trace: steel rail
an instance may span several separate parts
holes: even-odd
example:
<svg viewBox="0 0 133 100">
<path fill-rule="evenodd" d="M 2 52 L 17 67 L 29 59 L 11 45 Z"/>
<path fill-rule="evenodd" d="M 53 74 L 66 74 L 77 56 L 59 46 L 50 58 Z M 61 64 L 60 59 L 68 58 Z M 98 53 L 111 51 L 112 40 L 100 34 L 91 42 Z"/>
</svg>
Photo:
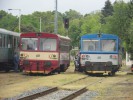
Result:
<svg viewBox="0 0 133 100">
<path fill-rule="evenodd" d="M 80 78 L 76 80 L 72 81 L 69 82 L 61 85 L 62 86 L 70 84 L 84 79 L 88 78 L 88 76 L 86 76 L 81 78 Z"/>
<path fill-rule="evenodd" d="M 19 100 L 30 100 L 35 99 L 39 97 L 43 96 L 56 91 L 58 90 L 58 87 L 54 87 L 52 88 L 51 88 L 47 90 L 34 94 L 24 97 L 20 98 L 17 99 Z"/>
<path fill-rule="evenodd" d="M 87 91 L 87 88 L 85 87 L 81 89 L 80 89 L 77 91 L 61 99 L 62 100 L 71 100 L 76 97 Z"/>
</svg>

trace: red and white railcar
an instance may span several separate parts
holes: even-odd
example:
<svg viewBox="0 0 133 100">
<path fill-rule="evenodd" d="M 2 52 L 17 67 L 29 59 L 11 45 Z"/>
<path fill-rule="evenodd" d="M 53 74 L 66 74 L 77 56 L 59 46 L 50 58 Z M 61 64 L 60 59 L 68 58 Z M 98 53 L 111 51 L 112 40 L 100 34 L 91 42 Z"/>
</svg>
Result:
<svg viewBox="0 0 133 100">
<path fill-rule="evenodd" d="M 70 64 L 70 50 L 71 48 L 70 43 L 71 41 L 69 37 L 61 36 L 56 34 L 48 33 L 22 33 L 20 37 L 20 67 L 22 68 L 23 72 L 30 73 L 40 73 L 47 74 L 55 72 L 59 72 L 58 73 L 66 71 Z"/>
</svg>

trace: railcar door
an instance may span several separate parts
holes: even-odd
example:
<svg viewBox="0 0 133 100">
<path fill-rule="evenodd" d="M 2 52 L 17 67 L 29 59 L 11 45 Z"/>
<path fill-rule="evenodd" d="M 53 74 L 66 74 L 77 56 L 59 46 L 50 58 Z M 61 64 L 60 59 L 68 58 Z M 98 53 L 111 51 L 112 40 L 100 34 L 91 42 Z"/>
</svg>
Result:
<svg viewBox="0 0 133 100">
<path fill-rule="evenodd" d="M 8 38 L 8 62 L 13 62 L 13 52 L 14 54 L 13 50 L 14 52 L 13 47 L 13 36 L 9 35 Z"/>
</svg>

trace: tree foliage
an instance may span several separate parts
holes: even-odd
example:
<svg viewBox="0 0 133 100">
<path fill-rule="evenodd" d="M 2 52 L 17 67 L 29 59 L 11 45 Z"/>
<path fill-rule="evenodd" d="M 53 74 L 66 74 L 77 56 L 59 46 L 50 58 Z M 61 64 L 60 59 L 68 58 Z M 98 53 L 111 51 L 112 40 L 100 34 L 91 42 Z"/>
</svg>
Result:
<svg viewBox="0 0 133 100">
<path fill-rule="evenodd" d="M 63 13 L 58 12 L 58 34 L 59 34 L 70 37 L 72 41 L 72 46 L 75 47 L 79 46 L 80 35 L 81 36 L 85 34 L 96 33 L 97 33 L 100 31 L 103 33 L 107 33 L 114 34 L 118 35 L 122 40 L 123 46 L 125 47 L 126 51 L 130 53 L 131 55 L 131 59 L 133 59 L 133 13 L 133 0 L 129 0 L 131 1 L 126 3 L 122 0 L 118 0 L 113 4 L 111 4 L 110 0 L 108 0 L 105 2 L 105 6 L 100 10 L 102 11 L 95 11 L 91 13 L 84 15 L 82 15 L 78 12 L 74 10 L 70 9 L 70 10 Z M 33 13 L 28 15 L 21 15 L 21 32 L 39 32 L 40 30 L 40 18 L 41 20 L 41 31 L 44 32 L 48 32 L 53 33 L 54 31 L 54 19 L 55 11 L 39 12 L 37 11 Z M 18 22 L 19 20 L 17 16 L 13 16 L 12 14 L 8 14 L 8 13 L 2 10 L 0 10 L 0 27 L 3 28 L 13 31 L 19 32 L 18 31 Z M 67 31 L 64 27 L 63 18 L 69 18 L 69 28 Z"/>
<path fill-rule="evenodd" d="M 110 1 L 108 0 L 105 2 L 105 7 L 103 7 L 103 9 L 101 11 L 102 15 L 101 16 L 101 24 L 105 24 L 106 23 L 105 18 L 109 16 L 113 15 L 113 7 Z"/>
</svg>

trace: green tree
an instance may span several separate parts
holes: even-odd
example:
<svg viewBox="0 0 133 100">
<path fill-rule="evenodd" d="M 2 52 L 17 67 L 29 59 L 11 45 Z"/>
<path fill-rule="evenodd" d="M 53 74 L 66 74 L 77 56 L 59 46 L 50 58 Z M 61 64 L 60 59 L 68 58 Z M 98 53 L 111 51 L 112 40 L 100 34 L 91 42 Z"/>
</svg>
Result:
<svg viewBox="0 0 133 100">
<path fill-rule="evenodd" d="M 103 7 L 103 9 L 101 11 L 102 15 L 101 16 L 101 24 L 102 24 L 106 23 L 105 18 L 109 16 L 113 15 L 113 7 L 110 1 L 111 0 L 107 0 L 105 3 L 105 7 Z"/>
<path fill-rule="evenodd" d="M 124 36 L 127 32 L 127 30 L 130 24 L 130 21 L 127 15 L 127 6 L 128 8 L 127 4 L 122 1 L 118 1 L 120 2 L 116 2 L 113 7 L 114 11 L 112 16 L 109 16 L 105 18 L 105 19 L 107 23 L 105 25 L 101 25 L 103 26 L 102 28 L 104 32 L 109 32 L 107 33 L 115 34 L 122 38 L 122 39 L 126 38 Z"/>
<path fill-rule="evenodd" d="M 18 23 L 18 18 L 10 14 L 8 14 L 4 11 L 0 11 L 0 27 L 3 28 L 7 29 L 8 30 L 15 31 L 16 27 L 17 29 Z"/>
<path fill-rule="evenodd" d="M 131 55 L 130 58 L 132 61 L 133 59 L 133 0 L 132 0 L 128 3 L 128 7 L 127 12 L 130 23 L 129 27 L 128 28 L 127 34 L 128 32 L 128 34 L 126 38 L 126 46 L 127 52 Z"/>
<path fill-rule="evenodd" d="M 66 17 L 70 19 L 70 20 L 82 18 L 83 16 L 78 12 L 74 10 L 70 9 L 70 10 L 65 12 L 63 15 L 63 17 Z"/>
<path fill-rule="evenodd" d="M 72 42 L 72 46 L 75 47 L 79 47 L 79 43 L 81 31 L 80 26 L 81 28 L 81 21 L 78 19 L 74 19 L 76 20 L 72 20 L 71 23 L 68 36 L 71 38 Z"/>
<path fill-rule="evenodd" d="M 8 14 L 4 11 L 2 10 L 0 10 L 0 11 L 0 20 Z"/>
<path fill-rule="evenodd" d="M 92 13 L 84 17 L 82 26 L 81 27 L 81 35 L 83 35 L 89 33 L 98 33 L 101 28 L 100 19 L 100 13 L 98 12 L 94 13 Z"/>
<path fill-rule="evenodd" d="M 105 18 L 106 22 L 107 23 L 102 25 L 102 30 L 105 32 L 118 35 L 122 40 L 124 46 L 129 53 L 131 53 L 131 52 L 133 49 L 131 45 L 132 45 L 132 40 L 130 39 L 132 36 L 132 19 L 133 21 L 132 16 L 133 10 L 130 8 L 132 7 L 131 3 L 125 3 L 125 2 L 121 0 L 122 1 L 118 1 L 114 3 L 113 7 L 114 11 L 112 16 L 109 16 Z"/>
<path fill-rule="evenodd" d="M 24 32 L 36 32 L 35 27 L 32 25 L 21 25 L 21 31 Z"/>
</svg>

